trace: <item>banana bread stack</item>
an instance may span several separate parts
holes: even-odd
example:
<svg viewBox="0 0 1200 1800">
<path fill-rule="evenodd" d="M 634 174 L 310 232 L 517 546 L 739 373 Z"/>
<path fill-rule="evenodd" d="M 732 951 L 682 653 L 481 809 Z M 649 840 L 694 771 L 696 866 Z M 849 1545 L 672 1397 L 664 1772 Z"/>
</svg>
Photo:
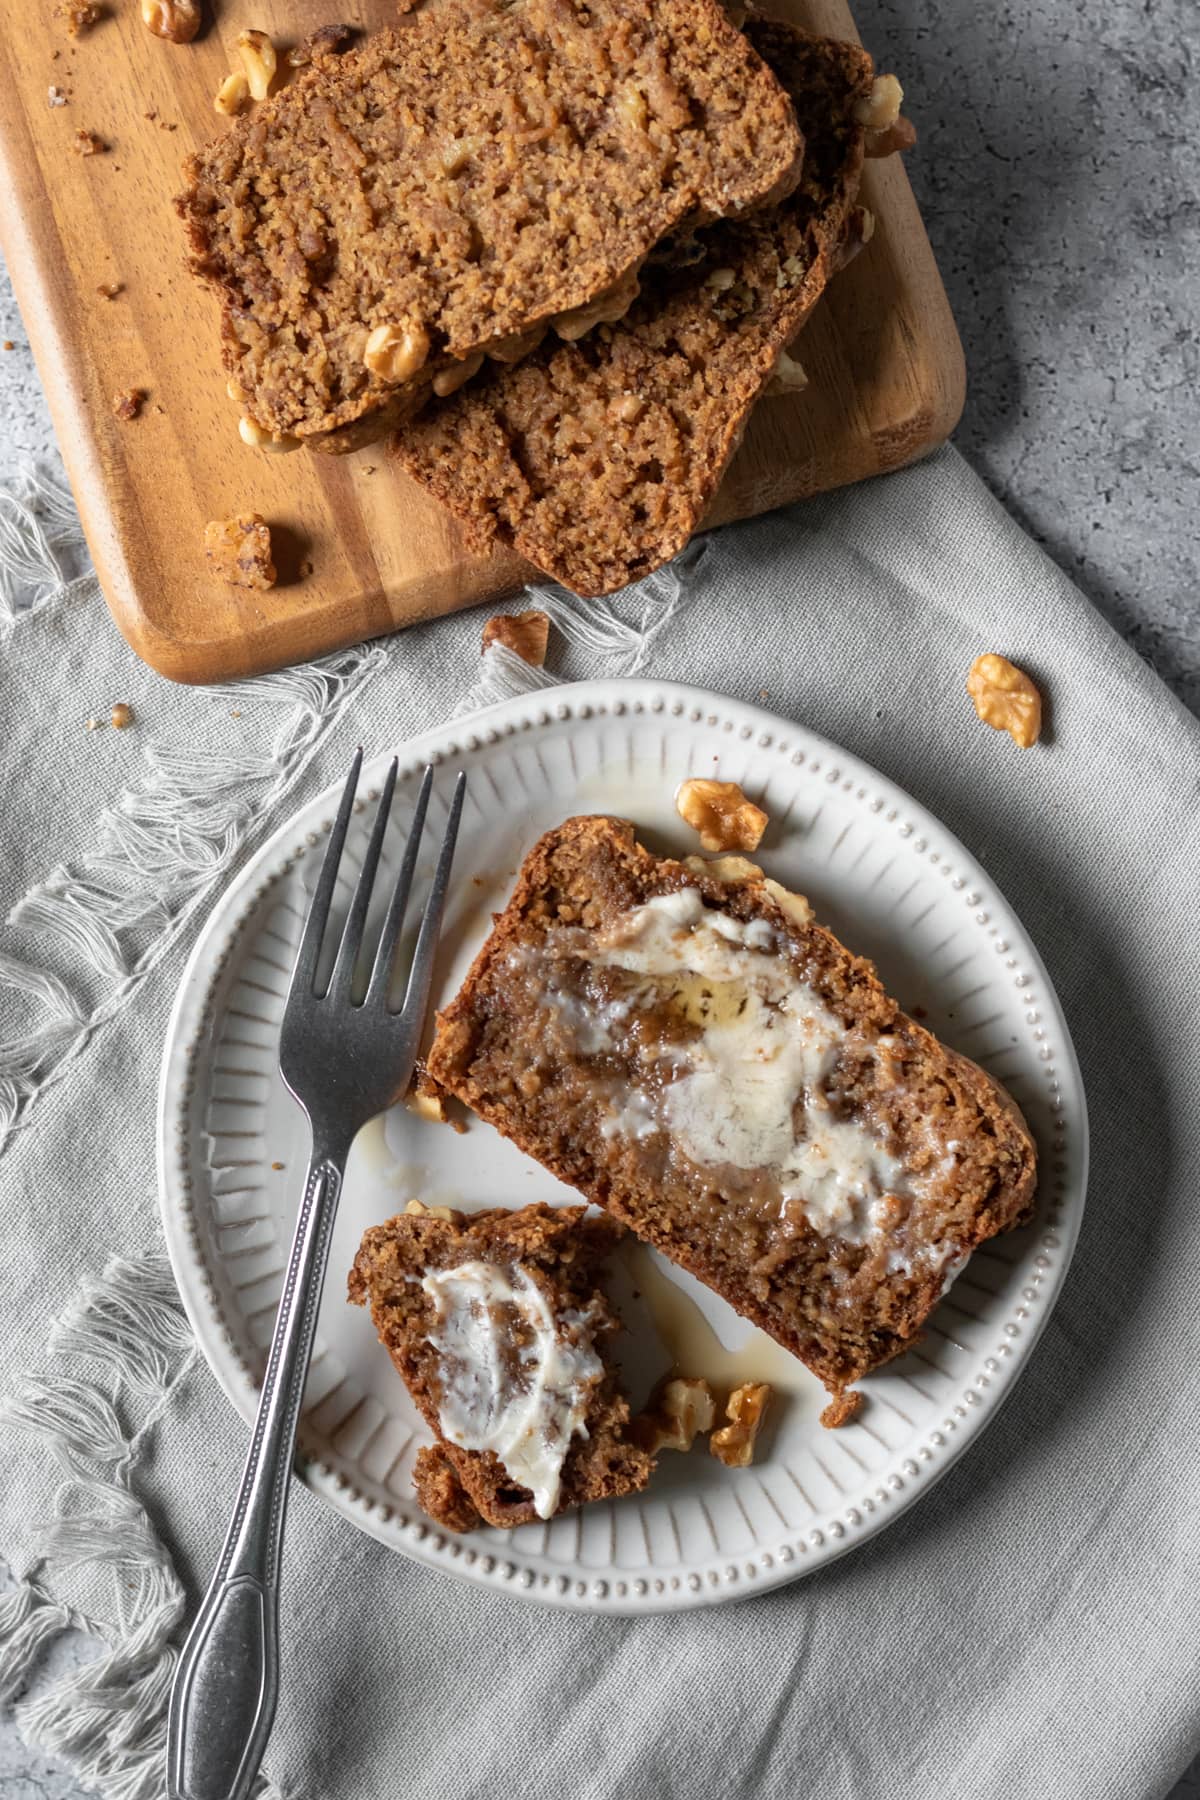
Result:
<svg viewBox="0 0 1200 1800">
<path fill-rule="evenodd" d="M 670 560 L 702 521 L 755 402 L 774 377 L 796 375 L 785 352 L 835 271 L 868 239 L 871 221 L 856 203 L 863 156 L 905 146 L 912 135 L 898 119 L 899 89 L 858 46 L 813 38 L 760 16 L 737 28 L 716 0 L 436 0 L 341 58 L 323 57 L 188 163 L 179 207 L 192 269 L 219 297 L 224 361 L 246 441 L 268 448 L 353 449 L 391 430 L 399 463 L 465 524 L 476 547 L 511 546 L 582 595 L 606 593 Z"/>
</svg>

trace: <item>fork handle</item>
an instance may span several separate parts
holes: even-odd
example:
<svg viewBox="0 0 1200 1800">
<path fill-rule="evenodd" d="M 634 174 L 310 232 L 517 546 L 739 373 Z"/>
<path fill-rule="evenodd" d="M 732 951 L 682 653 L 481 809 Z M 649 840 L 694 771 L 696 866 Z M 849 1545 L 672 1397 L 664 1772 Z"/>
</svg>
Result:
<svg viewBox="0 0 1200 1800">
<path fill-rule="evenodd" d="M 182 1651 L 172 1688 L 168 1732 L 168 1789 L 170 1800 L 246 1800 L 258 1771 L 275 1714 L 278 1689 L 278 1591 L 282 1540 L 298 1421 L 348 1146 L 334 1153 L 314 1146 L 251 1440 L 236 1505 L 214 1577 Z"/>
</svg>

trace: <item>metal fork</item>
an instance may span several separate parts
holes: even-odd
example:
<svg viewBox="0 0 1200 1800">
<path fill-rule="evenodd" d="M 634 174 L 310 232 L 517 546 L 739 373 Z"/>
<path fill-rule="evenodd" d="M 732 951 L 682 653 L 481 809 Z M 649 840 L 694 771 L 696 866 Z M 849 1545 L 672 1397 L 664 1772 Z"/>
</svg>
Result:
<svg viewBox="0 0 1200 1800">
<path fill-rule="evenodd" d="M 433 768 L 425 769 L 411 829 L 362 1001 L 354 1000 L 354 978 L 397 774 L 397 761 L 391 763 L 327 989 L 318 992 L 318 964 L 362 761 L 361 748 L 352 762 L 303 932 L 281 1027 L 279 1071 L 311 1123 L 312 1151 L 254 1428 L 232 1520 L 212 1582 L 185 1644 L 172 1688 L 168 1733 L 168 1787 L 171 1800 L 246 1800 L 257 1773 L 275 1714 L 278 1690 L 278 1593 L 283 1532 L 297 1427 L 344 1168 L 353 1139 L 363 1125 L 398 1099 L 412 1076 L 431 985 L 434 959 L 466 783 L 459 773 L 431 890 L 424 909 L 402 1008 L 394 1013 L 388 1005 L 393 969 L 433 780 Z"/>
</svg>

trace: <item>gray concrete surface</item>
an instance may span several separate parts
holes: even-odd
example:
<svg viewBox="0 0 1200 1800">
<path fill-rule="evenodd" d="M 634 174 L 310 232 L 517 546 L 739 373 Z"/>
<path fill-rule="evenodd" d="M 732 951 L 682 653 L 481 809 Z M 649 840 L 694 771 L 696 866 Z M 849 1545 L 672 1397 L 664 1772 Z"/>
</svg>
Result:
<svg viewBox="0 0 1200 1800">
<path fill-rule="evenodd" d="M 1200 515 L 1200 199 L 1195 176 L 1195 144 L 1200 133 L 1200 13 L 1195 0 L 951 0 L 858 0 L 857 19 L 866 44 L 901 76 L 922 140 L 909 165 L 965 343 L 972 391 L 957 442 L 1003 501 L 1192 708 L 1200 713 L 1200 575 L 1196 548 Z M 53 436 L 19 317 L 6 290 L 0 287 L 0 336 L 17 344 L 0 358 L 0 475 L 24 456 L 54 460 Z M 73 1800 L 76 1789 L 21 1746 L 10 1724 L 0 1725 L 0 1800 Z M 1182 1779 L 1171 1800 L 1200 1800 L 1200 1763 Z M 1147 1800 L 1131 1772 L 1130 1800 Z"/>
</svg>

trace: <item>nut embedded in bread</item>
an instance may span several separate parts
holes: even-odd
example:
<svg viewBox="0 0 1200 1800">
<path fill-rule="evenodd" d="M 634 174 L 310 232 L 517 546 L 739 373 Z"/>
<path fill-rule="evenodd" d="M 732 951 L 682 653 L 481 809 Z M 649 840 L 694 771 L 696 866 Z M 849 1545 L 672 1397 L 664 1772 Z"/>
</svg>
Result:
<svg viewBox="0 0 1200 1800">
<path fill-rule="evenodd" d="M 835 1395 L 912 1343 L 966 1257 L 984 1240 L 1029 1218 L 1036 1184 L 1036 1149 L 1017 1107 L 982 1069 L 942 1045 L 887 995 L 873 970 L 749 863 L 733 869 L 656 858 L 635 841 L 631 825 L 604 817 L 571 819 L 537 843 L 459 995 L 439 1017 L 428 1074 L 553 1172 L 707 1284 L 809 1366 Z"/>
<path fill-rule="evenodd" d="M 654 1466 L 653 1456 L 633 1439 L 627 1402 L 606 1352 L 617 1322 L 601 1286 L 605 1264 L 621 1232 L 608 1218 L 585 1218 L 586 1207 L 494 1209 L 469 1217 L 412 1203 L 406 1212 L 365 1234 L 349 1277 L 350 1299 L 369 1306 L 375 1327 L 437 1443 L 418 1457 L 413 1477 L 424 1509 L 451 1530 L 467 1530 L 480 1520 L 505 1528 L 644 1487 Z"/>
<path fill-rule="evenodd" d="M 731 215 L 777 200 L 798 180 L 804 144 L 786 94 L 714 0 L 513 0 L 505 6 L 447 1 L 337 58 L 323 57 L 186 163 L 186 189 L 176 202 L 187 229 L 191 267 L 221 299 L 224 364 L 241 389 L 249 415 L 263 431 L 341 450 L 377 435 L 425 401 L 436 383 L 494 344 L 505 354 L 533 330 L 621 288 L 661 237 L 686 223 Z"/>
</svg>

